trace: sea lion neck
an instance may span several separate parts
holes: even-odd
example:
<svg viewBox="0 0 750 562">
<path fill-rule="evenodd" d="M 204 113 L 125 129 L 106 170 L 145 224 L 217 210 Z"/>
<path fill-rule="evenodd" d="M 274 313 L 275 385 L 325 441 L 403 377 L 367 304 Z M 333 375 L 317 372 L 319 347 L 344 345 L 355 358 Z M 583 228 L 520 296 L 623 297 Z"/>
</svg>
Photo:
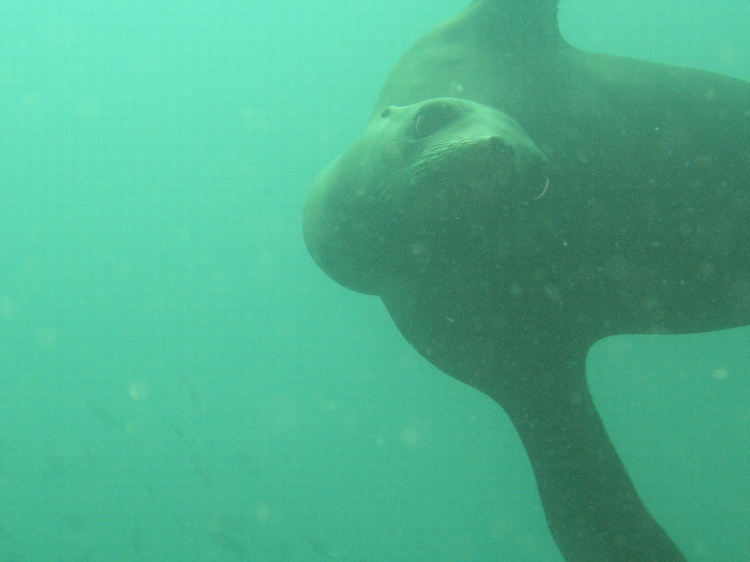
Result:
<svg viewBox="0 0 750 562">
<path fill-rule="evenodd" d="M 546 52 L 552 47 L 566 44 L 559 31 L 557 15 L 558 11 L 557 0 L 475 0 L 464 15 L 473 20 L 477 36 L 490 49 L 494 46 L 495 50 L 520 54 L 542 50 Z"/>
</svg>

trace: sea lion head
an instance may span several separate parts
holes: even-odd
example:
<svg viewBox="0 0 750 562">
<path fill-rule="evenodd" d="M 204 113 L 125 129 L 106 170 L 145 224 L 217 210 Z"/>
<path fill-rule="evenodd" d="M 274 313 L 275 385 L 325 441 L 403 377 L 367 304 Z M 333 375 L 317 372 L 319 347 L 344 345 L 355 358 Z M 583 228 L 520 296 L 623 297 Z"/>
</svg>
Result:
<svg viewBox="0 0 750 562">
<path fill-rule="evenodd" d="M 506 114 L 487 106 L 462 99 L 438 98 L 403 107 L 390 106 L 374 116 L 364 134 L 355 144 L 331 163 L 317 178 L 309 195 L 304 212 L 304 235 L 307 246 L 316 263 L 337 282 L 359 292 L 377 294 L 385 276 L 429 269 L 450 257 L 454 267 L 456 254 L 470 259 L 493 249 L 505 210 L 531 202 L 545 192 L 546 180 L 546 158 L 519 125 Z"/>
</svg>

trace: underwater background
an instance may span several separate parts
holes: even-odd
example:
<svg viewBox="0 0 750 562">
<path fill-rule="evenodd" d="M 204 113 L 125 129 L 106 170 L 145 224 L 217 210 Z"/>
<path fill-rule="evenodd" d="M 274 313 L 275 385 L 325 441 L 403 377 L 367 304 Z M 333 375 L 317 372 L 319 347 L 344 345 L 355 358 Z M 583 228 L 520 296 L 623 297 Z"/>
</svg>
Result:
<svg viewBox="0 0 750 562">
<path fill-rule="evenodd" d="M 421 2 L 363 1 L 27 0 L 0 4 L 0 562 L 101 561 L 282 561 L 403 562 L 561 561 L 545 524 L 529 463 L 506 415 L 493 401 L 432 368 L 401 338 L 378 299 L 349 292 L 328 279 L 308 257 L 301 236 L 301 208 L 315 174 L 360 134 L 388 69 L 418 36 L 465 7 L 467 0 Z M 589 356 L 589 380 L 602 416 L 645 501 L 691 561 L 750 561 L 750 328 L 686 337 L 617 337 L 598 343 Z M 560 25 L 568 41 L 585 49 L 710 70 L 750 81 L 750 3 L 732 1 L 561 0 Z"/>
</svg>

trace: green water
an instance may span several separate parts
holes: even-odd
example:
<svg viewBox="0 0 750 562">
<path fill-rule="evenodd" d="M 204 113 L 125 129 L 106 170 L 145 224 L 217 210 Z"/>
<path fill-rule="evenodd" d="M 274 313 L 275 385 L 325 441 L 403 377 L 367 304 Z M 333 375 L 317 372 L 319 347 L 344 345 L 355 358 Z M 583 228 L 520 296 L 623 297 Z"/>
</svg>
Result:
<svg viewBox="0 0 750 562">
<path fill-rule="evenodd" d="M 490 400 L 431 368 L 403 341 L 378 301 L 339 288 L 315 267 L 304 249 L 300 229 L 302 203 L 315 173 L 359 135 L 387 70 L 417 36 L 466 5 L 457 0 L 403 6 L 395 2 L 248 2 L 31 0 L 0 5 L 0 561 L 261 561 L 424 562 L 561 560 L 547 531 L 528 462 L 504 413 Z M 750 560 L 749 427 L 750 333 L 740 330 L 709 339 L 649 342 L 649 354 L 631 340 L 603 343 L 592 358 L 592 386 L 608 425 L 646 499 L 692 560 Z M 562 0 L 561 25 L 569 40 L 582 47 L 713 70 L 750 81 L 749 9 L 738 2 L 605 2 Z"/>
</svg>

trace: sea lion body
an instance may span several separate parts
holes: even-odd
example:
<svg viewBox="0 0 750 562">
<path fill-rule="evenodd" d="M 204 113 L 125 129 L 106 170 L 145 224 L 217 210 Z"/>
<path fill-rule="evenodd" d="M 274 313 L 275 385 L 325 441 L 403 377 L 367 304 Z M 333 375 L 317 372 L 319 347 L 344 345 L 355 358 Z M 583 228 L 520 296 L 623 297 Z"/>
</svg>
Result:
<svg viewBox="0 0 750 562">
<path fill-rule="evenodd" d="M 514 266 L 507 268 L 496 262 L 492 267 L 505 275 L 492 281 L 493 292 L 504 286 L 508 293 L 495 299 L 508 304 L 519 291 L 528 295 L 537 313 L 514 315 L 513 329 L 517 331 L 519 319 L 530 321 L 529 332 L 557 331 L 560 322 L 577 332 L 575 338 L 585 349 L 604 336 L 627 333 L 690 333 L 750 325 L 750 85 L 715 74 L 584 52 L 567 44 L 557 32 L 554 2 L 535 2 L 516 25 L 516 2 L 475 2 L 466 11 L 421 39 L 392 70 L 375 106 L 374 120 L 383 107 L 455 94 L 498 109 L 517 120 L 549 160 L 549 190 L 517 219 L 518 250 L 507 258 Z M 442 346 L 448 357 L 436 361 L 441 368 L 462 379 L 463 366 L 452 367 L 459 346 Z M 408 338 L 420 349 L 420 340 L 434 341 L 429 328 Z M 551 320 L 540 327 L 539 316 Z M 549 301 L 547 310 L 539 310 L 543 301 Z M 515 246 L 506 239 L 502 247 Z"/>
<path fill-rule="evenodd" d="M 493 397 L 508 412 L 529 454 L 551 530 L 566 560 L 591 562 L 648 560 L 677 561 L 685 558 L 642 505 L 596 413 L 585 379 L 585 355 L 592 344 L 606 336 L 629 333 L 689 333 L 750 325 L 750 84 L 708 73 L 583 52 L 565 43 L 556 26 L 556 1 L 482 0 L 420 39 L 394 68 L 380 93 L 365 138 L 321 176 L 309 198 L 304 227 L 309 249 L 323 269 L 349 288 L 379 295 L 403 335 L 424 356 L 442 370 Z M 453 229 L 446 220 L 424 221 L 439 206 L 387 206 L 377 197 L 361 197 L 371 186 L 403 176 L 403 165 L 383 156 L 409 143 L 407 128 L 395 128 L 386 123 L 399 108 L 431 103 L 435 98 L 468 100 L 509 115 L 525 132 L 524 143 L 545 156 L 527 168 L 533 180 L 491 209 L 494 221 L 477 209 L 476 228 Z M 389 195 L 409 188 L 409 182 L 388 186 Z M 403 228 L 408 225 L 431 224 L 434 228 Z M 443 133 L 440 127 L 420 141 Z"/>
</svg>

